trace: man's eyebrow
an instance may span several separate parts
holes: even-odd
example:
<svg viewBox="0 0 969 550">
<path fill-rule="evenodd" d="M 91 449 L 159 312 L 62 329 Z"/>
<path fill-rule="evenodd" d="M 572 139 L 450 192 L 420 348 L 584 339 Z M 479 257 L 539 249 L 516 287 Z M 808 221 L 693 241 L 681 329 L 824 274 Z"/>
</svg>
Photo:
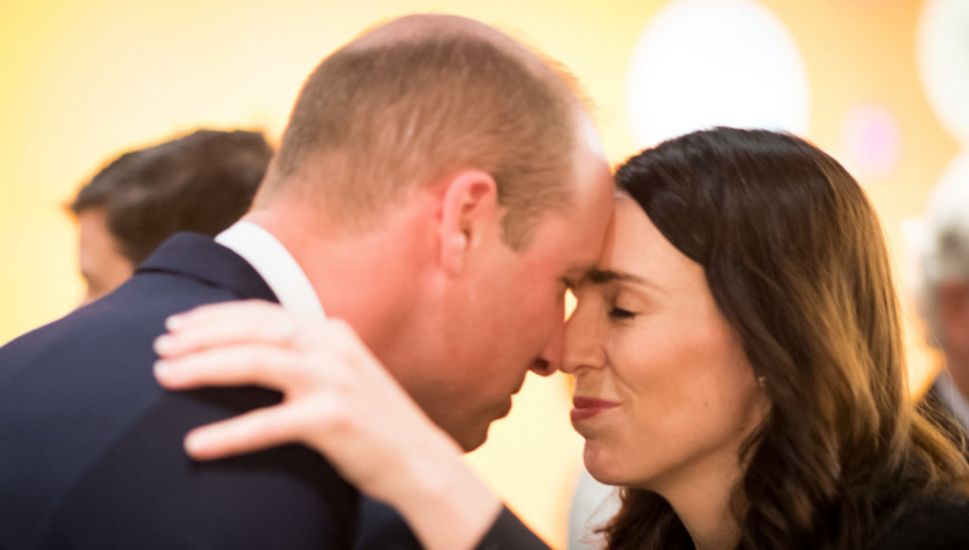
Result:
<svg viewBox="0 0 969 550">
<path fill-rule="evenodd" d="M 568 270 L 567 275 L 576 279 L 583 279 L 589 276 L 587 275 L 596 270 L 597 261 L 590 262 L 579 265 L 575 265 Z"/>
</svg>

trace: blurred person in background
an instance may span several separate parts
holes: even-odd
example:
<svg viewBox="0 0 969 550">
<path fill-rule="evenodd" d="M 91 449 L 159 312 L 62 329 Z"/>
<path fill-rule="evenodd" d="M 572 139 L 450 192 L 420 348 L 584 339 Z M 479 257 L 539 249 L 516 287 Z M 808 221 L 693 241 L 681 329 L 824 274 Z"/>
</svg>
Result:
<svg viewBox="0 0 969 550">
<path fill-rule="evenodd" d="M 574 285 L 578 304 L 566 327 L 562 370 L 576 377 L 571 423 L 585 439 L 584 463 L 598 481 L 623 487 L 621 510 L 603 531 L 610 549 L 777 549 L 816 548 L 896 550 L 969 548 L 969 467 L 954 443 L 909 400 L 899 312 L 887 250 L 877 215 L 859 184 L 836 160 L 800 138 L 768 131 L 718 128 L 672 139 L 631 158 L 619 169 L 612 231 L 598 265 Z M 262 384 L 285 393 L 282 404 L 192 432 L 185 443 L 193 457 L 211 459 L 292 442 L 307 444 L 329 457 L 363 489 L 395 504 L 409 520 L 439 513 L 426 507 L 429 501 L 468 511 L 471 479 L 454 474 L 464 466 L 456 449 L 434 442 L 445 438 L 374 359 L 329 351 L 327 326 L 264 304 L 236 303 L 209 306 L 175 317 L 156 376 L 167 388 L 184 390 L 209 385 Z M 418 534 L 430 547 L 435 535 L 462 529 L 459 524 L 430 521 Z M 289 318 L 296 330 L 283 338 L 271 329 Z"/>
<path fill-rule="evenodd" d="M 928 331 L 929 343 L 940 349 L 944 357 L 944 365 L 926 397 L 927 402 L 940 405 L 952 413 L 964 432 L 969 429 L 969 181 L 949 179 L 933 190 L 923 219 L 912 228 L 916 235 L 911 235 L 915 249 L 918 286 L 916 290 L 916 298 Z"/>
<path fill-rule="evenodd" d="M 201 129 L 192 133 L 141 149 L 125 152 L 92 177 L 78 192 L 69 205 L 78 225 L 80 270 L 86 284 L 84 305 L 112 291 L 131 276 L 135 267 L 145 260 L 165 239 L 180 231 L 188 231 L 214 236 L 231 225 L 247 211 L 269 164 L 273 150 L 261 133 L 241 130 L 227 131 Z"/>
</svg>

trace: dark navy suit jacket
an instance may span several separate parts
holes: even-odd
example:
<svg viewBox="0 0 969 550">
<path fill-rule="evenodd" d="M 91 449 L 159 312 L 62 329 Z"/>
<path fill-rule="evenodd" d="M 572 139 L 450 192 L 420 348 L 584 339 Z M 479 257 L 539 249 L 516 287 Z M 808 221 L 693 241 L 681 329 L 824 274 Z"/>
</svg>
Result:
<svg viewBox="0 0 969 550">
<path fill-rule="evenodd" d="M 0 549 L 64 548 L 137 549 L 167 548 L 296 549 L 350 548 L 355 528 L 358 497 L 325 460 L 304 447 L 290 446 L 215 462 L 194 462 L 185 454 L 181 442 L 189 429 L 279 401 L 277 393 L 255 388 L 214 389 L 188 392 L 165 392 L 152 377 L 153 341 L 162 332 L 164 320 L 170 315 L 206 303 L 242 299 L 277 300 L 269 288 L 245 260 L 207 237 L 183 233 L 168 240 L 121 288 L 106 297 L 0 348 Z"/>
<path fill-rule="evenodd" d="M 404 520 L 393 508 L 383 503 L 362 497 L 360 512 L 360 530 L 353 550 L 418 550 L 422 548 L 418 540 Z M 476 550 L 549 550 L 548 546 L 525 526 L 510 510 L 504 507 L 482 539 L 476 546 Z"/>
</svg>

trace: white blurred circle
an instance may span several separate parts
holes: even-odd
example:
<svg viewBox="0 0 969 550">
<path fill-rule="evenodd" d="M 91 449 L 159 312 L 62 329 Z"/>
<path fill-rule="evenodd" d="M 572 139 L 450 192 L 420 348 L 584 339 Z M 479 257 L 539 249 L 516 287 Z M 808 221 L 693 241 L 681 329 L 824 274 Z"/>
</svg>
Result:
<svg viewBox="0 0 969 550">
<path fill-rule="evenodd" d="M 964 141 L 969 141 L 969 0 L 928 0 L 922 11 L 918 34 L 919 64 L 922 81 L 931 105 L 949 131 Z"/>
<path fill-rule="evenodd" d="M 929 198 L 925 218 L 944 225 L 950 225 L 956 220 L 969 220 L 969 212 L 966 211 L 966 207 L 969 203 L 969 150 L 965 150 L 950 164 L 934 188 Z M 968 225 L 968 222 L 960 225 Z"/>
<path fill-rule="evenodd" d="M 770 11 L 751 0 L 675 0 L 659 12 L 649 23 L 639 38 L 629 72 L 629 110 L 633 135 L 642 147 L 697 129 L 718 125 L 777 129 L 805 134 L 809 125 L 809 88 L 802 58 L 790 33 Z"/>
</svg>

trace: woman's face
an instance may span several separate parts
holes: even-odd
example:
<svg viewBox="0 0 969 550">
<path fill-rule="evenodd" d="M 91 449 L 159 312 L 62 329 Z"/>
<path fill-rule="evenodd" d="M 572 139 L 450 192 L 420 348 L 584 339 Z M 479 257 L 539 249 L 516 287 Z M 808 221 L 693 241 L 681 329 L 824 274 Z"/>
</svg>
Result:
<svg viewBox="0 0 969 550">
<path fill-rule="evenodd" d="M 576 376 L 573 427 L 585 438 L 584 462 L 594 477 L 606 483 L 657 490 L 695 476 L 719 475 L 722 467 L 737 471 L 739 447 L 768 411 L 768 402 L 743 352 L 741 343 L 717 308 L 700 265 L 686 257 L 664 238 L 636 202 L 625 196 L 617 199 L 612 237 L 604 251 L 599 269 L 575 289 L 579 303 L 567 327 L 563 370 Z"/>
</svg>

